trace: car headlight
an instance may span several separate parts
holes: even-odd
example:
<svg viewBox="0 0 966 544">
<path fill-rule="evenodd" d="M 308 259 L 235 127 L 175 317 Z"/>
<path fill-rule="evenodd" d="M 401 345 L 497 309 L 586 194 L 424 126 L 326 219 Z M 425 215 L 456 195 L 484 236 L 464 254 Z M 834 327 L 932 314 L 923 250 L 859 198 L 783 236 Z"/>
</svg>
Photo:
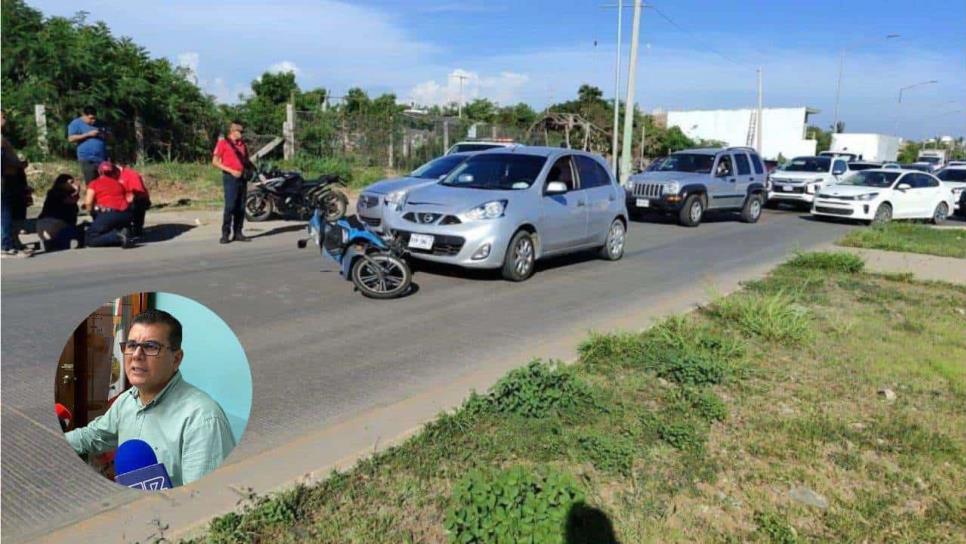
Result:
<svg viewBox="0 0 966 544">
<path fill-rule="evenodd" d="M 407 191 L 403 190 L 399 190 L 388 193 L 384 198 L 385 204 L 396 211 L 400 211 L 406 199 Z"/>
<path fill-rule="evenodd" d="M 490 219 L 495 219 L 503 216 L 508 200 L 499 200 L 487 202 L 476 207 L 463 214 L 463 218 L 470 221 Z"/>
<path fill-rule="evenodd" d="M 662 185 L 662 194 L 677 194 L 680 189 L 680 184 L 675 181 L 664 183 Z"/>
<path fill-rule="evenodd" d="M 856 197 L 856 200 L 863 201 L 870 201 L 875 199 L 879 194 L 880 193 L 866 193 L 868 194 L 863 194 Z"/>
</svg>

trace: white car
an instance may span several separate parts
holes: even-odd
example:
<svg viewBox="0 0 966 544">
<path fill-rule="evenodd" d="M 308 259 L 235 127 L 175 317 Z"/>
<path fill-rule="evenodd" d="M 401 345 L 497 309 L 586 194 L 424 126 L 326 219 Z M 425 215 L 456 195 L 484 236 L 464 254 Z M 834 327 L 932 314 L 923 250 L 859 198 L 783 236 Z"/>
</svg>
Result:
<svg viewBox="0 0 966 544">
<path fill-rule="evenodd" d="M 936 177 L 942 181 L 944 185 L 948 186 L 952 192 L 955 205 L 954 208 L 960 215 L 966 215 L 966 208 L 963 207 L 963 203 L 966 198 L 966 161 L 962 163 L 948 166 L 936 173 Z"/>
<path fill-rule="evenodd" d="M 445 155 L 449 155 L 454 153 L 477 152 L 497 148 L 504 148 L 513 147 L 519 145 L 511 139 L 487 139 L 485 140 L 469 140 L 457 142 L 446 151 Z"/>
<path fill-rule="evenodd" d="M 823 187 L 833 184 L 849 175 L 850 171 L 847 161 L 843 158 L 836 158 L 828 156 L 805 156 L 794 158 L 785 165 L 782 170 L 776 170 L 769 177 L 770 189 L 768 193 L 768 202 L 787 202 L 811 204 L 814 200 L 815 196 Z"/>
<path fill-rule="evenodd" d="M 835 217 L 862 220 L 871 223 L 885 223 L 893 219 L 928 219 L 935 224 L 943 223 L 953 208 L 954 204 L 951 189 L 933 175 L 913 170 L 875 169 L 857 172 L 837 184 L 822 189 L 815 198 L 811 213 L 815 216 Z"/>
</svg>

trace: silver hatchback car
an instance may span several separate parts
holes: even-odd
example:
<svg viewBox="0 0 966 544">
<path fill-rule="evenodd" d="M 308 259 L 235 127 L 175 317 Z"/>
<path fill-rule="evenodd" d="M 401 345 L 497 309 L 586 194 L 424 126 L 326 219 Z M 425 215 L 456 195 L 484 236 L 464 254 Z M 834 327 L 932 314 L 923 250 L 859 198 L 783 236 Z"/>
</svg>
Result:
<svg viewBox="0 0 966 544">
<path fill-rule="evenodd" d="M 513 281 L 524 281 L 533 273 L 535 261 L 544 257 L 589 249 L 598 249 L 601 258 L 618 261 L 623 255 L 628 216 L 623 189 L 616 182 L 602 158 L 586 152 L 559 148 L 519 146 L 481 152 L 469 158 L 438 183 L 414 189 L 397 206 L 388 226 L 416 258 L 474 268 L 501 268 L 504 278 Z"/>
</svg>

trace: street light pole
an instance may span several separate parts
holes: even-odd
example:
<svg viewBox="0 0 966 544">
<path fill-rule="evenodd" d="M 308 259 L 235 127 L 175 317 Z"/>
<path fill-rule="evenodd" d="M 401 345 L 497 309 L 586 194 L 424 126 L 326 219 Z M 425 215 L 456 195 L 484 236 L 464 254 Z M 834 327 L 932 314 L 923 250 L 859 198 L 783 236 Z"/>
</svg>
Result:
<svg viewBox="0 0 966 544">
<path fill-rule="evenodd" d="M 462 116 L 463 96 L 463 81 L 469 77 L 464 75 L 460 74 L 451 76 L 457 78 L 459 81 L 459 93 L 458 112 L 458 116 L 461 120 Z"/>
<path fill-rule="evenodd" d="M 618 142 L 620 95 L 620 73 L 621 55 L 622 15 L 622 0 L 618 0 L 617 21 L 617 42 L 616 53 L 615 76 L 615 92 L 613 118 L 612 154 L 611 167 L 617 173 Z"/>
<path fill-rule="evenodd" d="M 840 50 L 840 54 L 837 83 L 836 88 L 836 94 L 834 107 L 832 131 L 833 133 L 837 131 L 839 120 L 839 107 L 845 55 L 847 51 L 869 42 L 864 42 L 857 44 L 854 43 L 848 47 L 844 47 Z M 884 39 L 893 39 L 901 36 L 898 34 L 889 34 L 884 37 Z"/>
<path fill-rule="evenodd" d="M 894 133 L 898 136 L 901 113 L 902 96 L 904 91 L 914 88 L 926 85 L 934 84 L 938 83 L 938 80 L 930 80 L 906 86 L 899 89 Z"/>
<path fill-rule="evenodd" d="M 634 100 L 636 77 L 636 67 L 638 51 L 638 45 L 642 7 L 642 0 L 634 0 L 634 15 L 632 29 L 632 38 L 629 65 L 629 71 L 625 104 L 622 150 L 621 156 L 620 181 L 622 185 L 626 183 L 630 176 L 632 158 L 631 153 L 634 112 Z"/>
</svg>

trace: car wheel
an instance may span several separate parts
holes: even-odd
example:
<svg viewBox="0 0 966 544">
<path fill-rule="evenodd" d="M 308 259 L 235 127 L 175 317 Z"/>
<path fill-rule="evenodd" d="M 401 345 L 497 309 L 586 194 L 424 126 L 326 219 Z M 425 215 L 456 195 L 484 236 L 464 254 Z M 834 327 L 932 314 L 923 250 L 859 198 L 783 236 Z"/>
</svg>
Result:
<svg viewBox="0 0 966 544">
<path fill-rule="evenodd" d="M 756 223 L 760 218 L 762 211 L 762 199 L 760 195 L 755 194 L 749 196 L 741 212 L 741 220 L 746 223 Z"/>
<path fill-rule="evenodd" d="M 690 195 L 685 201 L 679 213 L 678 221 L 681 226 L 695 227 L 699 225 L 703 216 L 704 210 L 703 203 L 700 195 Z"/>
<path fill-rule="evenodd" d="M 599 256 L 604 259 L 614 261 L 621 259 L 623 255 L 626 237 L 626 230 L 623 222 L 619 219 L 615 219 L 610 226 L 605 243 L 600 249 Z"/>
<path fill-rule="evenodd" d="M 502 274 L 503 278 L 509 281 L 519 282 L 527 279 L 533 274 L 535 259 L 535 247 L 532 236 L 529 232 L 523 231 L 519 231 L 512 238 L 506 252 L 502 269 Z"/>
<path fill-rule="evenodd" d="M 893 211 L 891 205 L 887 203 L 882 203 L 877 209 L 871 224 L 876 225 L 882 225 L 887 223 L 891 221 Z"/>
<path fill-rule="evenodd" d="M 931 219 L 930 222 L 935 225 L 940 225 L 945 222 L 948 216 L 948 205 L 944 202 L 940 202 L 937 206 Z"/>
</svg>

